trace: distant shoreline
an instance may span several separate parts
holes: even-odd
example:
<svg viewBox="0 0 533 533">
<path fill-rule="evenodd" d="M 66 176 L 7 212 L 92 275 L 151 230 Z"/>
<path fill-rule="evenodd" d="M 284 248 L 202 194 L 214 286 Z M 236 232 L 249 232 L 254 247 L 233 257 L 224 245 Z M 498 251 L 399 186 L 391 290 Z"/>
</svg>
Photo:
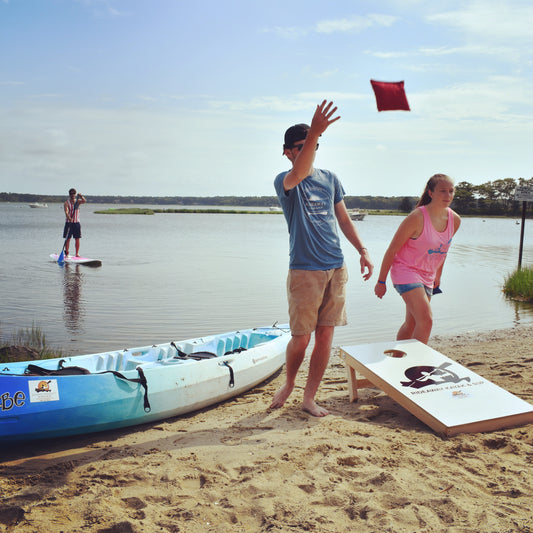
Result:
<svg viewBox="0 0 533 533">
<path fill-rule="evenodd" d="M 129 208 L 109 208 L 105 210 L 98 210 L 94 211 L 95 214 L 116 215 L 144 215 L 185 213 L 190 214 L 248 214 L 279 215 L 283 214 L 282 209 L 258 210 L 235 209 L 199 208 L 174 208 L 168 209 L 138 208 L 133 207 Z M 405 216 L 408 214 L 399 211 L 381 210 L 368 210 L 364 214 L 373 215 Z"/>
<path fill-rule="evenodd" d="M 158 196 L 127 196 L 91 195 L 81 189 L 89 204 L 106 204 L 120 207 L 144 205 L 149 206 L 158 206 L 172 208 L 199 208 L 210 206 L 221 208 L 256 207 L 268 210 L 274 206 L 280 207 L 277 195 L 245 196 L 168 196 L 164 197 Z M 345 195 L 344 199 L 347 209 L 374 210 L 388 210 L 401 212 L 399 206 L 406 203 L 409 207 L 408 212 L 416 203 L 419 197 L 404 196 L 400 197 L 396 196 L 385 197 L 379 196 L 359 196 Z M 41 202 L 51 204 L 62 204 L 67 196 L 37 194 L 13 193 L 0 192 L 0 202 L 21 203 Z"/>
<path fill-rule="evenodd" d="M 106 210 L 98 210 L 93 212 L 96 214 L 125 215 L 148 215 L 172 213 L 223 214 L 257 214 L 278 215 L 283 212 L 274 210 L 264 211 L 225 209 L 203 209 L 189 208 L 167 209 L 135 208 L 110 208 Z"/>
<path fill-rule="evenodd" d="M 280 207 L 276 196 L 175 197 L 142 197 L 90 196 L 86 198 L 91 206 L 96 206 L 100 204 L 115 205 L 117 209 L 137 209 L 133 206 L 150 206 L 142 209 L 153 209 L 154 213 L 128 213 L 124 211 L 119 213 L 111 213 L 107 211 L 94 211 L 100 214 L 153 214 L 157 212 L 164 213 L 195 213 L 270 214 L 277 212 L 272 207 Z M 343 199 L 348 210 L 357 209 L 369 215 L 380 215 L 405 216 L 412 210 L 418 201 L 418 197 L 395 197 L 351 196 L 347 195 Z M 62 206 L 65 196 L 9 193 L 0 193 L 0 204 L 26 204 L 38 202 Z M 452 206 L 462 217 L 479 218 L 498 218 L 519 220 L 522 215 L 518 212 L 509 213 L 475 212 L 469 211 L 465 212 L 453 205 Z M 405 210 L 398 208 L 404 200 L 408 201 L 409 209 Z M 527 220 L 532 218 L 531 208 L 526 213 Z M 250 208 L 260 208 L 256 211 L 251 211 Z M 160 210 L 151 206 L 162 206 Z"/>
<path fill-rule="evenodd" d="M 168 209 L 125 207 L 127 208 L 109 208 L 105 210 L 98 210 L 94 211 L 95 214 L 116 215 L 143 215 L 166 214 L 180 214 L 184 213 L 189 214 L 247 214 L 280 215 L 284 213 L 280 210 L 267 210 L 229 209 L 205 208 L 186 207 L 182 208 L 172 208 Z M 407 216 L 408 213 L 390 210 L 367 210 L 364 214 L 381 216 L 385 215 L 392 216 Z M 493 218 L 512 219 L 517 218 L 498 215 L 462 215 L 462 218 Z"/>
</svg>

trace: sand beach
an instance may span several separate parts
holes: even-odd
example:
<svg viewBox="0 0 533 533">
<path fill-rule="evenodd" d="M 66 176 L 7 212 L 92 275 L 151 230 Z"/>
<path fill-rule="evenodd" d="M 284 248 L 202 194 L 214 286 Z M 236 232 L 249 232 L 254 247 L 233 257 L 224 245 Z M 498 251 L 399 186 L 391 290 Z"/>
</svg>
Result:
<svg viewBox="0 0 533 533">
<path fill-rule="evenodd" d="M 297 390 L 281 410 L 268 410 L 272 396 L 283 381 L 281 374 L 242 396 L 194 414 L 144 426 L 41 443 L 24 444 L 0 449 L 0 532 L 97 532 L 101 533 L 150 532 L 239 533 L 262 532 L 533 532 L 533 425 L 489 432 L 442 438 L 378 389 L 363 389 L 358 403 L 349 403 L 345 370 L 336 348 L 317 399 L 332 412 L 319 420 L 301 411 L 300 404 L 305 373 L 301 372 Z M 526 401 L 533 403 L 533 325 L 483 333 L 431 339 L 429 345 Z"/>
</svg>

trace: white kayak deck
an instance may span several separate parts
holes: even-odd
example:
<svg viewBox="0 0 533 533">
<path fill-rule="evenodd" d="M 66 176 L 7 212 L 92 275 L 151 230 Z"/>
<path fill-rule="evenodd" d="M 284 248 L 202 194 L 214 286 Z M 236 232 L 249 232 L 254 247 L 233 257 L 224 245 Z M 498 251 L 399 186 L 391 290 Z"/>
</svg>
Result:
<svg viewBox="0 0 533 533">
<path fill-rule="evenodd" d="M 533 406 L 428 346 L 416 340 L 409 340 L 340 347 L 340 355 L 347 367 L 350 401 L 357 400 L 357 389 L 375 385 L 440 435 L 451 436 L 460 433 L 474 433 L 533 423 Z M 358 372 L 367 379 L 359 379 Z"/>
</svg>

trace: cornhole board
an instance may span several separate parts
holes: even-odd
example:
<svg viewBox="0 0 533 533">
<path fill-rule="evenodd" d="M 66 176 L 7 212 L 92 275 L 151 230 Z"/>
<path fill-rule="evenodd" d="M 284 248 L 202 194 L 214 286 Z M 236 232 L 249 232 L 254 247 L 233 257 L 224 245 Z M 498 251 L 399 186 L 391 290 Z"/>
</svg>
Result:
<svg viewBox="0 0 533 533">
<path fill-rule="evenodd" d="M 347 367 L 350 401 L 357 400 L 357 389 L 375 386 L 379 388 L 441 436 L 450 436 L 460 433 L 482 432 L 533 423 L 533 406 L 428 346 L 416 340 L 379 343 L 340 347 L 340 355 Z M 357 373 L 361 374 L 365 379 L 358 379 Z"/>
</svg>

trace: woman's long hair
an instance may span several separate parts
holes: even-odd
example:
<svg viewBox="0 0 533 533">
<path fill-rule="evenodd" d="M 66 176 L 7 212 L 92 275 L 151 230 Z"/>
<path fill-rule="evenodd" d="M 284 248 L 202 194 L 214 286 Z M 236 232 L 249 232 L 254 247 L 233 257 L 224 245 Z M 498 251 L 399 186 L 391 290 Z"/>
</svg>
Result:
<svg viewBox="0 0 533 533">
<path fill-rule="evenodd" d="M 429 204 L 431 202 L 431 198 L 428 192 L 430 190 L 433 192 L 435 188 L 440 181 L 446 181 L 452 184 L 454 183 L 452 179 L 448 176 L 444 174 L 439 173 L 432 176 L 428 181 L 422 195 L 417 203 L 415 207 L 418 207 Z"/>
</svg>

